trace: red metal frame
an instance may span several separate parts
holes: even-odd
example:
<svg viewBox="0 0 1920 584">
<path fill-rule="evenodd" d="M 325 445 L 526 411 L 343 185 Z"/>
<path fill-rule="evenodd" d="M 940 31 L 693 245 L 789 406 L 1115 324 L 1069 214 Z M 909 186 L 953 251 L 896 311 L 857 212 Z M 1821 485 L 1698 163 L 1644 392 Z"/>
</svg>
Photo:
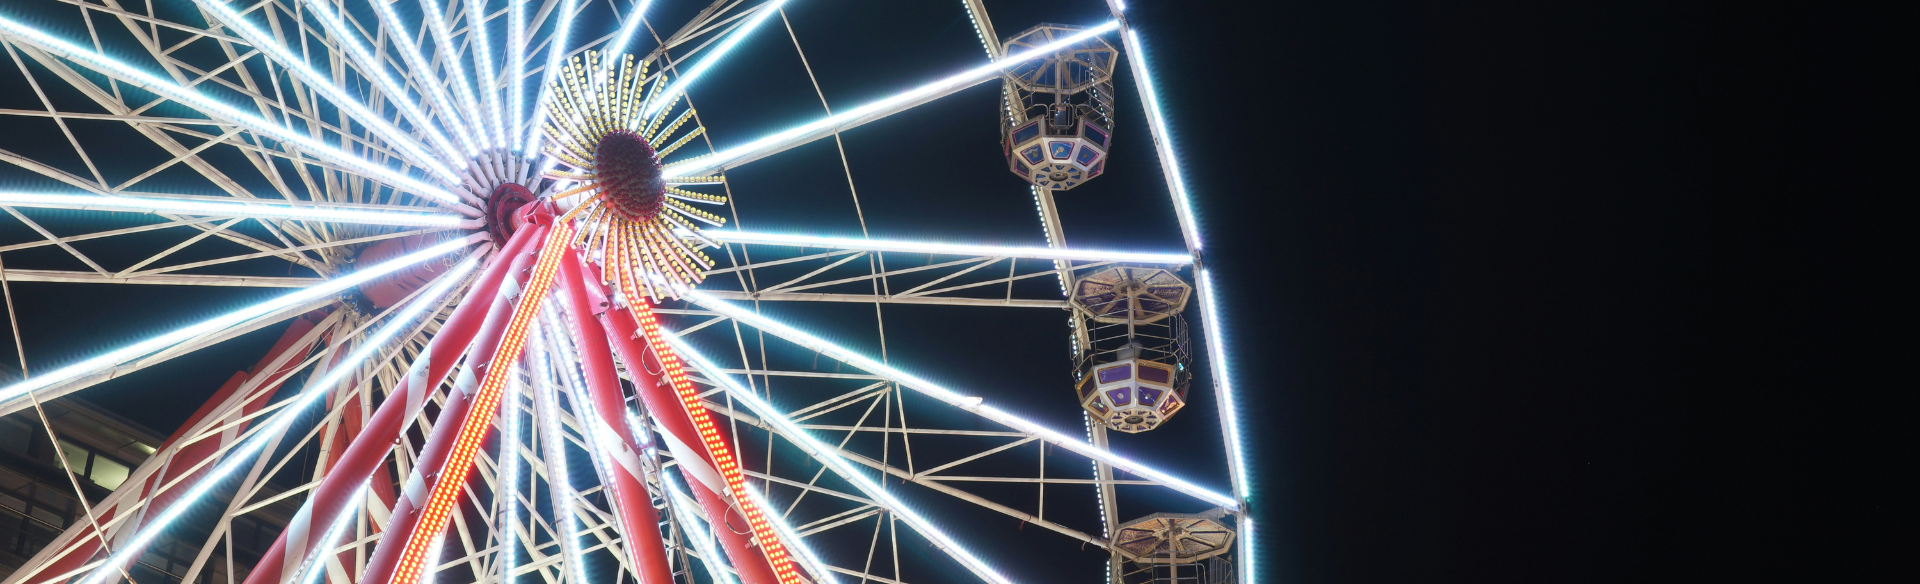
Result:
<svg viewBox="0 0 1920 584">
<path fill-rule="evenodd" d="M 404 494 L 359 581 L 364 584 L 415 584 L 434 550 L 433 543 L 446 526 L 476 456 L 493 421 L 511 363 L 520 357 L 529 327 L 554 279 L 561 256 L 571 243 L 573 231 L 565 225 L 552 225 L 551 204 L 529 205 L 520 216 L 526 223 L 519 231 L 534 231 L 543 242 L 526 288 L 521 291 L 497 349 L 488 354 L 490 361 L 469 366 L 485 370 L 477 391 L 452 391 L 404 486 Z"/>
<path fill-rule="evenodd" d="M 607 334 L 597 318 L 597 313 L 605 310 L 605 302 L 596 303 L 589 297 L 577 252 L 569 246 L 560 270 L 561 285 L 572 316 L 571 327 L 595 411 L 604 427 L 620 438 L 620 443 L 604 450 L 608 459 L 599 466 L 612 497 L 626 547 L 642 584 L 672 584 L 672 573 L 658 527 L 659 517 L 651 502 L 641 457 L 643 442 L 632 432 L 625 419 L 626 403 L 609 346 L 605 341 Z"/>
<path fill-rule="evenodd" d="M 372 480 L 390 490 L 384 475 L 374 476 L 385 464 L 395 442 L 465 352 L 470 363 L 491 354 L 513 303 L 497 293 L 510 275 L 517 284 L 525 278 L 517 260 L 537 234 L 531 229 L 516 234 L 494 257 L 454 310 L 444 326 L 432 337 L 423 357 L 415 362 L 401 382 L 393 388 L 352 442 L 339 451 L 338 461 L 313 491 L 295 517 L 246 578 L 246 584 L 286 582 L 339 514 L 352 509 L 361 486 Z"/>
</svg>

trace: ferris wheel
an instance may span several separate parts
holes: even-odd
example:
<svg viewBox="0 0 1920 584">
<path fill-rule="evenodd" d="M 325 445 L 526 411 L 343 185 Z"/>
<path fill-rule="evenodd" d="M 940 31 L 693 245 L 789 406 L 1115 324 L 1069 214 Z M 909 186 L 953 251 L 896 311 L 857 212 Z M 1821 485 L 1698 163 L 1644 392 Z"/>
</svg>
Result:
<svg viewBox="0 0 1920 584">
<path fill-rule="evenodd" d="M 7 52 L 0 120 L 15 136 L 0 147 L 0 205 L 25 231 L 0 252 L 59 250 L 74 269 L 0 268 L 0 280 L 15 289 L 38 282 L 275 289 L 261 301 L 122 343 L 0 389 L 0 414 L 12 414 L 273 325 L 285 332 L 119 484 L 5 579 L 6 584 L 127 581 L 284 583 L 587 582 L 1024 582 L 1036 568 L 1118 582 L 1254 582 L 1258 574 L 1232 375 L 1198 229 L 1141 39 L 1118 0 L 1094 4 L 1103 18 L 1068 24 L 1030 22 L 1004 37 L 979 0 L 951 7 L 976 30 L 985 56 L 969 69 L 929 68 L 895 83 L 894 92 L 850 106 L 829 103 L 789 13 L 814 9 L 804 0 L 397 0 L 30 0 L 0 7 L 0 43 Z M 870 237 L 842 134 L 980 86 L 997 87 L 1003 181 L 1030 194 L 1046 246 Z M 889 352 L 887 311 L 928 305 L 1056 323 L 1066 314 L 1051 392 L 1010 393 L 945 379 Z M 1180 237 L 1121 251 L 1072 247 L 1054 196 L 1102 179 L 1117 148 L 1155 154 L 1167 197 L 1154 213 L 1176 217 Z M 834 143 L 861 232 L 846 237 L 762 218 L 747 230 L 739 217 L 772 196 L 728 177 L 805 145 Z M 767 41 L 791 45 L 819 97 L 817 117 L 795 125 L 712 132 L 699 102 L 710 76 L 750 61 Z M 50 210 L 113 218 L 131 226 L 59 235 L 35 219 Z M 1210 451 L 1205 473 L 1146 445 L 1174 431 Z M 256 551 L 234 542 L 241 522 L 279 526 Z M 1144 115 L 1150 135 L 1115 135 L 1118 118 Z"/>
</svg>

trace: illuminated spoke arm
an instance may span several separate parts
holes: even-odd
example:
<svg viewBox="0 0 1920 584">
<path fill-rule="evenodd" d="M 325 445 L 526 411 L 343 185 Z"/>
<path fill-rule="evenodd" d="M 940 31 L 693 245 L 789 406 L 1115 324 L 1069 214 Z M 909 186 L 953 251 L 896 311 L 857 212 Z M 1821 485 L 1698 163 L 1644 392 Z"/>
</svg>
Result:
<svg viewBox="0 0 1920 584">
<path fill-rule="evenodd" d="M 462 158 L 459 151 L 438 128 L 429 122 L 430 116 L 421 110 L 402 85 L 395 80 L 381 60 L 376 58 L 357 35 L 351 31 L 333 4 L 326 0 L 303 0 L 322 26 L 333 38 L 337 46 L 344 48 L 348 58 L 358 65 L 358 70 L 373 81 L 404 114 L 414 122 L 415 128 L 423 132 L 441 155 L 449 159 Z"/>
<path fill-rule="evenodd" d="M 425 196 L 470 216 L 481 216 L 481 211 L 465 206 L 457 195 L 441 187 L 406 176 L 384 165 L 364 159 L 212 98 L 193 89 L 157 77 L 112 58 L 50 36 L 34 28 L 0 16 L 0 35 L 16 42 L 30 45 L 72 61 L 109 77 L 192 107 L 218 121 L 234 124 L 257 134 L 287 143 L 308 154 L 402 189 Z"/>
<path fill-rule="evenodd" d="M 782 234 L 711 230 L 704 230 L 699 233 L 717 241 L 747 244 L 779 245 L 800 247 L 999 257 L 1058 260 L 1120 262 L 1179 265 L 1191 264 L 1192 256 L 1185 254 L 1145 253 L 1099 250 L 1078 250 L 1038 247 L 981 245 L 952 243 L 829 237 L 795 234 Z"/>
<path fill-rule="evenodd" d="M 428 27 L 437 47 L 436 55 L 454 88 L 454 93 L 464 112 L 471 113 L 470 126 L 476 137 L 476 143 L 482 147 L 489 143 L 483 111 L 475 97 L 464 66 L 458 58 L 443 8 L 438 0 L 421 0 L 420 4 Z M 478 32 L 478 26 L 471 29 Z"/>
<path fill-rule="evenodd" d="M 0 191 L 0 206 L 149 213 L 164 213 L 195 216 L 250 218 L 267 218 L 379 225 L 458 227 L 466 229 L 478 228 L 482 222 L 458 215 L 410 211 L 362 209 L 330 206 L 276 204 L 260 200 L 219 201 L 206 198 L 188 199 L 28 193 Z"/>
<path fill-rule="evenodd" d="M 411 137 L 377 113 L 371 110 L 357 98 L 311 67 L 302 59 L 247 21 L 225 3 L 213 0 L 196 0 L 196 5 L 219 20 L 229 29 L 234 31 L 263 53 L 280 64 L 311 88 L 371 128 L 381 137 L 411 157 L 414 164 L 430 169 L 446 180 L 458 180 L 453 171 Z M 393 97 L 395 101 L 404 100 L 404 93 Z M 414 120 L 416 124 L 424 124 L 424 118 Z"/>
<path fill-rule="evenodd" d="M 710 156 L 668 166 L 663 171 L 668 178 L 709 175 L 868 123 L 957 92 L 977 84 L 999 78 L 1001 71 L 1016 64 L 1051 55 L 1057 50 L 1116 29 L 1119 25 L 1117 21 L 1108 22 L 1027 51 L 1007 56 L 995 62 L 818 120 L 743 145 L 723 150 Z"/>
<path fill-rule="evenodd" d="M 423 78 L 431 79 L 433 68 L 427 60 L 388 2 L 374 1 L 373 5 L 382 27 L 387 29 L 395 50 L 400 53 L 402 62 Z M 461 111 L 453 105 L 452 101 L 440 83 L 430 81 L 417 84 L 433 102 L 436 112 L 457 138 L 468 157 L 476 155 L 480 152 L 479 136 L 470 129 Z"/>
</svg>

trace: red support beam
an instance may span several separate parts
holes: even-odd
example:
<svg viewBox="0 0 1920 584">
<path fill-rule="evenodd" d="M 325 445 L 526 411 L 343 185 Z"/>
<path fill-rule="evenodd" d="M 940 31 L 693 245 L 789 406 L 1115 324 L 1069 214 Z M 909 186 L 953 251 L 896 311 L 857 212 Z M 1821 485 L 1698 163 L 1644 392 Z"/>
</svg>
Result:
<svg viewBox="0 0 1920 584">
<path fill-rule="evenodd" d="M 608 308 L 603 296 L 591 299 L 576 251 L 568 248 L 559 273 L 564 298 L 571 314 L 571 330 L 595 412 L 603 427 L 619 438 L 619 443 L 600 448 L 606 458 L 599 467 L 612 498 L 625 545 L 641 584 L 672 584 L 672 574 L 659 528 L 659 515 L 651 503 L 642 460 L 643 442 L 627 425 L 625 400 L 605 332 L 596 315 Z M 583 418 L 582 424 L 594 423 Z"/>
<path fill-rule="evenodd" d="M 519 294 L 497 349 L 485 355 L 484 363 L 469 357 L 469 371 L 480 370 L 484 375 L 477 388 L 457 383 L 402 488 L 403 495 L 359 582 L 363 584 L 414 584 L 439 550 L 432 545 L 446 527 L 474 459 L 492 425 L 508 372 L 522 351 L 528 329 L 552 283 L 560 259 L 574 236 L 566 225 L 554 225 L 551 204 L 523 207 L 519 232 L 533 231 L 542 242 L 525 289 Z M 522 252 L 515 260 L 516 267 L 529 254 Z"/>
<path fill-rule="evenodd" d="M 710 524 L 744 584 L 798 584 L 801 580 L 783 546 L 751 499 L 734 494 L 742 485 L 741 471 L 724 434 L 720 433 L 699 400 L 676 355 L 665 345 L 648 303 L 601 312 L 600 319 L 614 348 L 628 365 L 628 374 L 653 420 L 659 425 L 667 446 Z M 582 264 L 582 276 L 598 276 L 598 271 L 590 264 Z"/>
<path fill-rule="evenodd" d="M 476 363 L 492 352 L 505 328 L 512 303 L 501 290 L 517 291 L 526 274 L 516 260 L 539 234 L 529 228 L 511 238 L 490 261 L 443 326 L 431 339 L 423 356 L 414 362 L 398 385 L 391 389 L 356 437 L 341 451 L 335 464 L 308 497 L 287 527 L 246 578 L 246 584 L 288 583 L 339 514 L 357 508 L 355 497 L 369 480 L 391 490 L 386 476 L 375 473 L 387 465 L 388 455 L 407 427 L 465 352 L 469 363 Z"/>
</svg>

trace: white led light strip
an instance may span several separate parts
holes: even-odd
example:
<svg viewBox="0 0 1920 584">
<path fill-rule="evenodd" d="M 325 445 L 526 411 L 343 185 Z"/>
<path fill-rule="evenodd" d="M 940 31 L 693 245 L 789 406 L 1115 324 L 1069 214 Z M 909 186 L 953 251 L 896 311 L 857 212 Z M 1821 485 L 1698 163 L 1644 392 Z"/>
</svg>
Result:
<svg viewBox="0 0 1920 584">
<path fill-rule="evenodd" d="M 1163 166 L 1177 205 L 1177 214 L 1191 250 L 1198 252 L 1202 249 L 1202 244 L 1180 165 L 1169 134 L 1143 48 L 1135 31 L 1129 29 L 1126 33 L 1128 43 L 1133 50 L 1130 55 L 1135 63 L 1134 70 L 1139 79 L 1151 125 L 1160 131 L 1155 133 L 1155 146 L 1162 160 L 1166 162 Z"/>
<path fill-rule="evenodd" d="M 444 11 L 437 0 L 419 0 L 424 14 L 423 18 L 431 30 L 443 68 L 451 77 L 450 81 L 455 89 L 455 94 L 465 111 L 473 113 L 472 128 L 476 136 L 476 142 L 481 145 L 489 143 L 486 125 L 482 122 L 481 109 L 468 82 L 465 69 L 457 57 L 458 53 L 454 48 L 448 26 L 445 20 Z M 470 30 L 478 31 L 479 27 L 475 24 Z"/>
<path fill-rule="evenodd" d="M 704 157 L 667 166 L 662 173 L 669 178 L 705 175 L 731 166 L 737 161 L 750 160 L 798 143 L 830 135 L 835 131 L 847 129 L 897 111 L 998 76 L 1001 70 L 1019 63 L 1053 54 L 1058 50 L 1115 29 L 1120 25 L 1116 20 L 1102 24 L 1020 53 L 1009 55 L 998 61 L 812 122 Z"/>
<path fill-rule="evenodd" d="M 605 47 L 604 53 L 609 57 L 618 56 L 626 49 L 651 4 L 652 0 L 639 0 L 637 8 L 629 15 L 627 20 L 614 38 Z M 617 65 L 618 60 L 611 58 L 602 59 L 606 69 L 610 70 Z"/>
<path fill-rule="evenodd" d="M 388 101 L 392 102 L 416 122 L 414 126 L 426 134 L 429 142 L 447 158 L 460 158 L 460 153 L 439 129 L 425 121 L 431 118 L 418 108 L 405 89 L 389 75 L 387 71 L 362 43 L 359 37 L 351 33 L 329 0 L 304 0 L 337 44 L 345 47 L 351 57 L 363 65 L 362 74 L 374 80 L 389 97 Z"/>
<path fill-rule="evenodd" d="M 118 566 L 125 565 L 131 554 L 139 553 L 173 522 L 218 488 L 239 469 L 254 464 L 259 450 L 297 420 L 305 416 L 307 409 L 330 393 L 329 389 L 359 371 L 361 363 L 379 351 L 385 343 L 403 330 L 428 308 L 440 306 L 435 301 L 464 280 L 465 275 L 478 265 L 478 258 L 469 258 L 441 277 L 434 286 L 424 291 L 385 325 L 367 337 L 360 347 L 295 398 L 225 454 L 224 459 L 148 524 L 142 526 L 137 534 L 123 542 L 107 561 L 95 568 L 81 584 L 102 584 L 119 576 Z M 381 265 L 405 262 L 402 266 L 441 255 L 453 249 L 444 244 Z"/>
<path fill-rule="evenodd" d="M 1040 247 L 977 245 L 894 240 L 830 237 L 794 234 L 780 234 L 734 231 L 702 230 L 699 234 L 718 241 L 746 244 L 760 244 L 864 250 L 1061 260 L 1126 262 L 1183 265 L 1191 263 L 1191 256 L 1184 254 L 1144 253 L 1097 250 L 1076 250 Z"/>
<path fill-rule="evenodd" d="M 586 575 L 582 551 L 577 536 L 579 519 L 575 507 L 575 489 L 570 482 L 571 476 L 565 450 L 565 434 L 559 419 L 560 413 L 555 394 L 563 390 L 565 384 L 558 378 L 562 373 L 552 357 L 553 347 L 544 326 L 535 326 L 528 332 L 538 338 L 530 340 L 529 345 L 542 346 L 542 350 L 530 351 L 537 359 L 535 370 L 545 383 L 531 387 L 536 403 L 536 416 L 547 430 L 541 441 L 545 447 L 545 462 L 548 468 L 549 490 L 556 519 L 553 526 L 556 530 L 555 537 L 562 544 L 563 560 L 574 569 L 579 582 L 590 582 Z"/>
<path fill-rule="evenodd" d="M 107 72 L 119 80 L 191 107 L 214 118 L 239 125 L 252 132 L 295 145 L 303 152 L 361 173 L 407 191 L 433 198 L 459 209 L 478 212 L 462 204 L 459 197 L 446 189 L 405 176 L 389 168 L 349 154 L 313 138 L 295 133 L 291 130 L 213 99 L 196 91 L 156 77 L 117 60 L 50 36 L 33 28 L 0 16 L 0 32 L 14 39 L 25 42 L 98 71 Z"/>
<path fill-rule="evenodd" d="M 27 193 L 0 191 L 0 206 L 179 214 L 203 216 L 279 218 L 297 220 L 383 225 L 480 227 L 482 222 L 459 215 L 343 208 L 309 207 L 240 200 L 233 202 L 91 195 Z"/>
<path fill-rule="evenodd" d="M 712 49 L 697 63 L 687 69 L 665 90 L 658 96 L 652 99 L 641 115 L 634 118 L 633 123 L 638 124 L 641 120 L 650 119 L 663 107 L 674 102 L 673 98 L 683 92 L 716 64 L 759 26 L 783 7 L 787 0 L 774 0 L 756 8 L 756 12 L 749 20 L 738 27 L 733 34 Z"/>
<path fill-rule="evenodd" d="M 462 248 L 486 237 L 484 233 L 466 238 L 450 241 L 376 265 L 363 268 L 345 276 L 220 316 L 28 379 L 0 389 L 0 404 L 18 398 L 28 391 L 37 391 L 87 374 L 106 369 L 203 334 L 223 329 L 266 314 L 311 300 L 334 294 L 371 280 Z"/>
<path fill-rule="evenodd" d="M 678 519 L 677 523 L 686 534 L 687 538 L 691 541 L 699 554 L 712 582 L 734 584 L 738 582 L 722 564 L 722 557 L 713 546 L 714 541 L 700 525 L 703 516 L 697 508 L 689 495 L 685 494 L 674 481 L 662 476 L 660 482 L 666 488 L 670 502 L 670 512 Z"/>
<path fill-rule="evenodd" d="M 337 106 L 350 112 L 358 122 L 368 125 L 383 138 L 411 156 L 414 164 L 431 170 L 447 181 L 458 181 L 458 175 L 411 137 L 334 84 L 333 80 L 314 71 L 306 62 L 245 20 L 242 15 L 218 0 L 196 0 L 196 5 L 211 12 L 225 25 L 299 77 L 309 87 L 320 93 Z M 416 118 L 417 123 L 424 123 L 425 117 Z M 404 99 L 404 93 L 395 99 Z"/>
<path fill-rule="evenodd" d="M 668 333 L 667 338 L 682 359 L 701 371 L 709 379 L 722 385 L 736 403 L 743 404 L 752 412 L 777 427 L 778 432 L 817 460 L 821 461 L 868 497 L 883 503 L 890 512 L 927 538 L 936 546 L 946 551 L 982 580 L 1003 584 L 1010 582 L 944 532 L 895 497 L 838 454 L 838 449 L 820 442 L 802 430 L 787 417 L 749 391 L 743 389 L 721 370 L 676 336 Z M 805 559 L 816 562 L 808 551 Z"/>
<path fill-rule="evenodd" d="M 560 9 L 555 29 L 550 38 L 548 61 L 542 73 L 534 108 L 534 112 L 525 128 L 523 151 L 529 157 L 539 156 L 538 141 L 541 134 L 540 126 L 548 112 L 547 99 L 555 74 L 564 61 L 567 53 L 565 46 L 577 11 L 578 0 L 565 0 Z"/>
<path fill-rule="evenodd" d="M 835 584 L 837 580 L 810 548 L 803 543 L 798 535 L 788 524 L 784 515 L 776 515 L 771 512 L 767 513 L 777 534 L 787 548 L 797 550 L 801 563 L 814 576 L 813 583 Z M 743 490 L 757 507 L 767 510 L 774 509 L 757 488 L 747 485 Z"/>
<path fill-rule="evenodd" d="M 492 41 L 486 21 L 486 0 L 467 0 L 467 14 L 469 34 L 475 45 L 473 55 L 477 69 L 478 85 L 487 105 L 488 115 L 493 130 L 494 148 L 506 148 L 508 130 L 504 127 L 499 94 L 495 87 L 498 82 L 493 63 L 494 54 L 491 47 Z"/>
<path fill-rule="evenodd" d="M 1090 457 L 1228 510 L 1238 511 L 1240 506 L 1234 498 L 1206 489 L 1056 431 L 984 403 L 982 398 L 962 395 L 945 387 L 917 377 L 870 358 L 712 296 L 695 289 L 684 297 L 702 307 L 733 318 L 737 321 L 822 353 L 866 371 L 880 375 L 929 396 L 1082 455 Z"/>
<path fill-rule="evenodd" d="M 371 3 L 376 9 L 378 18 L 391 32 L 387 35 L 395 44 L 405 65 L 424 75 L 434 69 L 413 41 L 411 34 L 406 33 L 399 18 L 392 8 L 390 2 L 377 0 Z M 478 137 L 466 125 L 458 109 L 454 108 L 440 83 L 423 83 L 423 93 L 433 101 L 443 121 L 460 141 L 468 157 L 477 156 L 479 152 Z"/>
</svg>

